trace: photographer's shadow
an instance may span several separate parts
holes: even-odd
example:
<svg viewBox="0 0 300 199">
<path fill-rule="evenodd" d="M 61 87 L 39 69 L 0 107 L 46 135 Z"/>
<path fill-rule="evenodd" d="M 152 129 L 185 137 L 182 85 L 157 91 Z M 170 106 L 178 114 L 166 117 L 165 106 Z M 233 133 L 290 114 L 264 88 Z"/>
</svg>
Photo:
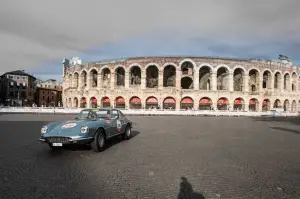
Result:
<svg viewBox="0 0 300 199">
<path fill-rule="evenodd" d="M 195 192 L 194 191 L 192 186 L 190 182 L 188 182 L 188 181 L 185 177 L 181 177 L 182 182 L 180 184 L 180 189 L 177 199 L 205 199 L 205 198 L 201 193 Z"/>
</svg>

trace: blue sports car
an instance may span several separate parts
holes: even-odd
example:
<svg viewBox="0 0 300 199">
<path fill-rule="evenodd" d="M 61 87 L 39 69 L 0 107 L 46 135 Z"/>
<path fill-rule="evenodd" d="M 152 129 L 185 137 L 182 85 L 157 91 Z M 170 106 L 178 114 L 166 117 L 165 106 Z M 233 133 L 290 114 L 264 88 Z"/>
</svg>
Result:
<svg viewBox="0 0 300 199">
<path fill-rule="evenodd" d="M 124 116 L 124 115 L 120 110 L 114 109 L 109 109 L 99 108 L 97 109 L 85 109 L 81 111 L 75 119 L 70 121 L 56 122 L 50 123 L 46 125 L 41 128 L 41 135 L 39 140 L 44 143 L 46 143 L 53 149 L 64 145 L 75 144 L 89 144 L 94 152 L 98 152 L 103 151 L 106 145 L 106 141 L 119 135 L 121 135 L 126 140 L 130 139 L 131 135 L 132 122 Z"/>
</svg>

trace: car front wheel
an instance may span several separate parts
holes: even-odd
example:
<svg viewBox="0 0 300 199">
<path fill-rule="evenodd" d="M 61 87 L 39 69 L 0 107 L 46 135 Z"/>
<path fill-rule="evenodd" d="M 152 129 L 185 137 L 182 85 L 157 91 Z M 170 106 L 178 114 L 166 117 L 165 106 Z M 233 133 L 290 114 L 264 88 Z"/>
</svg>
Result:
<svg viewBox="0 0 300 199">
<path fill-rule="evenodd" d="M 93 141 L 91 144 L 91 147 L 94 152 L 100 152 L 104 150 L 105 150 L 105 146 L 106 142 L 105 135 L 103 129 L 99 129 L 96 133 Z"/>
</svg>

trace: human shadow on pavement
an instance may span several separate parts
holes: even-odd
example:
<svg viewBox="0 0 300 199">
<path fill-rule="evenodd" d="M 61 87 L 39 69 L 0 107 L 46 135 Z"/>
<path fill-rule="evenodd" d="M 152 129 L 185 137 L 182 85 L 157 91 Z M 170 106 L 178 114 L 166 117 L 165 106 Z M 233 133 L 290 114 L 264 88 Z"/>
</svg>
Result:
<svg viewBox="0 0 300 199">
<path fill-rule="evenodd" d="M 190 182 L 184 177 L 181 177 L 181 181 L 182 180 L 180 184 L 180 191 L 179 191 L 177 199 L 205 199 L 205 197 L 200 193 L 194 191 L 192 186 Z"/>
<path fill-rule="evenodd" d="M 291 129 L 280 127 L 269 127 L 272 129 L 283 131 L 290 132 L 296 134 L 300 134 L 300 131 L 298 130 Z"/>
</svg>

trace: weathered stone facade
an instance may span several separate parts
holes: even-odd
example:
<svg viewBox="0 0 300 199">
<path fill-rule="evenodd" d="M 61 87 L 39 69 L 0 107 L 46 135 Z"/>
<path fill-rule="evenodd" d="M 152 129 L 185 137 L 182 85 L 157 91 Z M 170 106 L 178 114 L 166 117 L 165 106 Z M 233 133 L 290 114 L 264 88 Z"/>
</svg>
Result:
<svg viewBox="0 0 300 199">
<path fill-rule="evenodd" d="M 63 93 L 64 107 L 89 107 L 96 106 L 105 107 L 109 106 L 119 108 L 147 108 L 152 107 L 182 109 L 191 108 L 198 109 L 260 111 L 266 111 L 272 108 L 282 108 L 286 111 L 297 113 L 300 101 L 300 69 L 294 66 L 289 62 L 281 61 L 242 60 L 215 58 L 188 57 L 144 57 L 142 58 L 131 58 L 122 60 L 107 62 L 96 62 L 84 64 L 73 65 L 65 68 L 64 73 Z"/>
</svg>

